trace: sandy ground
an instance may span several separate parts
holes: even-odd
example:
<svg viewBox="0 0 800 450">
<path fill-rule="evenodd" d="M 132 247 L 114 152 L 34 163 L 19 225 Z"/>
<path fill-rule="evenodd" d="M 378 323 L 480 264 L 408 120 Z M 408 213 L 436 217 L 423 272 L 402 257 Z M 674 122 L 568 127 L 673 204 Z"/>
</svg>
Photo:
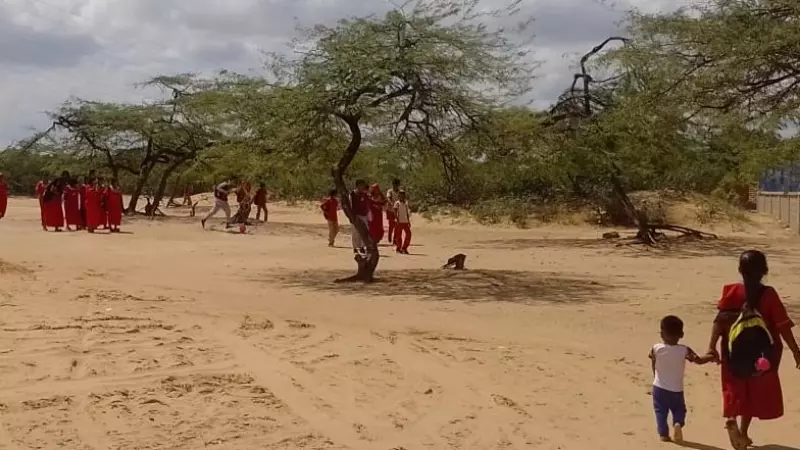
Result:
<svg viewBox="0 0 800 450">
<path fill-rule="evenodd" d="M 0 228 L 0 449 L 437 449 L 566 449 L 641 450 L 671 448 L 656 441 L 649 388 L 651 380 L 647 351 L 658 339 L 658 320 L 667 313 L 679 314 L 687 323 L 686 343 L 702 351 L 722 284 L 736 280 L 736 256 L 741 249 L 754 246 L 768 250 L 773 271 L 770 279 L 800 320 L 800 245 L 777 226 L 748 238 L 740 234 L 719 241 L 680 246 L 666 253 L 619 248 L 595 240 L 598 230 L 558 227 L 519 230 L 416 221 L 412 256 L 399 256 L 387 251 L 379 266 L 382 282 L 369 286 L 332 284 L 331 280 L 350 271 L 352 264 L 347 235 L 339 237 L 340 248 L 326 248 L 325 227 L 314 210 L 273 206 L 270 225 L 255 227 L 246 235 L 201 229 L 198 219 L 136 220 L 123 226 L 127 234 L 42 233 L 35 200 L 14 198 Z M 689 367 L 687 393 L 690 412 L 686 436 L 692 449 L 728 449 L 722 426 L 716 366 Z M 800 374 L 786 363 L 782 369 L 788 416 L 779 421 L 754 424 L 754 439 L 771 450 L 796 450 L 800 442 Z M 468 254 L 468 272 L 453 272 L 436 269 L 456 251 Z"/>
</svg>

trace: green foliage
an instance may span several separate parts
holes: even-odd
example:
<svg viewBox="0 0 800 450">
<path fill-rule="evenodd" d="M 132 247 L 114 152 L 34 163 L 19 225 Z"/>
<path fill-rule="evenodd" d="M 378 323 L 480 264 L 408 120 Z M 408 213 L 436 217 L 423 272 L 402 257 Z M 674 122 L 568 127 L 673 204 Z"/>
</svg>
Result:
<svg viewBox="0 0 800 450">
<path fill-rule="evenodd" d="M 781 138 L 779 132 L 796 121 L 800 103 L 800 67 L 793 56 L 800 45 L 800 6 L 790 0 L 715 0 L 673 13 L 630 13 L 628 35 L 593 50 L 582 62 L 585 71 L 548 112 L 510 105 L 530 90 L 531 74 L 537 64 L 511 31 L 490 27 L 490 19 L 514 17 L 519 0 L 499 10 L 485 11 L 477 0 L 422 0 L 382 16 L 345 19 L 332 26 L 313 26 L 291 43 L 291 54 L 270 54 L 268 77 L 248 77 L 224 71 L 209 79 L 187 74 L 154 77 L 143 84 L 163 90 L 162 98 L 146 105 L 69 101 L 52 114 L 56 130 L 0 154 L 0 170 L 7 172 L 14 192 L 28 192 L 42 173 L 66 169 L 79 174 L 95 167 L 121 180 L 125 190 L 156 196 L 191 184 L 198 192 L 234 175 L 266 184 L 270 192 L 285 199 L 317 199 L 336 184 L 340 189 L 359 177 L 387 188 L 392 178 L 400 177 L 420 212 L 437 211 L 444 205 L 464 207 L 483 223 L 513 222 L 526 227 L 532 218 L 549 222 L 562 213 L 563 205 L 594 208 L 600 221 L 623 222 L 630 219 L 617 190 L 698 192 L 736 203 L 764 170 L 798 158 L 800 147 L 796 138 Z M 644 214 L 661 221 L 659 207 L 643 205 Z M 717 215 L 717 205 L 697 213 L 703 220 Z"/>
</svg>

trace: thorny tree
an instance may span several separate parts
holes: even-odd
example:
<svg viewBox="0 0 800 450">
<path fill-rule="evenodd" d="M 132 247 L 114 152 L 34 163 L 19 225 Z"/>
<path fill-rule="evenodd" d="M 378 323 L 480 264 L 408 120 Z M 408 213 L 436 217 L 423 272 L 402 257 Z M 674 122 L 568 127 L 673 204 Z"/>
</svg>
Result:
<svg viewBox="0 0 800 450">
<path fill-rule="evenodd" d="M 344 129 L 349 135 L 349 142 L 330 173 L 342 199 L 342 208 L 354 229 L 366 243 L 366 256 L 357 255 L 358 272 L 343 281 L 372 281 L 380 257 L 377 243 L 370 238 L 367 227 L 354 217 L 346 180 L 348 168 L 371 136 L 390 134 L 399 140 L 417 140 L 426 144 L 426 148 L 439 153 L 450 174 L 458 170 L 458 163 L 448 148 L 448 140 L 464 129 L 473 126 L 498 102 L 517 96 L 526 90 L 531 68 L 525 50 L 501 29 L 491 29 L 485 22 L 506 18 L 516 13 L 519 0 L 500 10 L 480 12 L 479 0 L 421 1 L 408 8 L 398 8 L 379 18 L 372 17 L 343 20 L 333 27 L 317 26 L 307 32 L 307 39 L 294 43 L 294 50 L 301 56 L 292 63 L 277 57 L 275 65 L 285 69 L 275 71 L 280 81 L 276 87 L 285 102 L 292 102 L 292 117 L 286 117 L 304 141 L 332 130 Z"/>
<path fill-rule="evenodd" d="M 137 205 L 149 180 L 157 167 L 163 167 L 155 192 L 155 206 L 148 209 L 151 214 L 156 211 L 170 177 L 179 167 L 197 158 L 201 152 L 220 141 L 222 137 L 220 121 L 227 117 L 215 106 L 218 102 L 212 94 L 228 89 L 232 81 L 225 79 L 203 80 L 188 74 L 155 77 L 142 85 L 156 87 L 168 93 L 168 99 L 150 104 L 136 105 L 75 100 L 67 103 L 51 114 L 53 125 L 48 132 L 58 129 L 66 133 L 63 137 L 72 144 L 63 148 L 75 149 L 76 155 L 100 156 L 114 179 L 120 179 L 122 172 L 136 179 L 126 212 L 135 214 Z M 41 133 L 36 139 L 43 138 Z"/>
<path fill-rule="evenodd" d="M 623 49 L 632 42 L 629 38 L 611 36 L 593 48 L 580 59 L 579 72 L 575 74 L 571 85 L 552 109 L 548 124 L 573 152 L 572 162 L 576 164 L 574 183 L 583 191 L 586 184 L 591 189 L 608 190 L 610 209 L 621 212 L 627 220 L 637 228 L 636 240 L 647 245 L 655 245 L 665 230 L 695 237 L 714 237 L 713 235 L 681 226 L 651 221 L 644 209 L 635 205 L 629 196 L 630 185 L 647 188 L 654 179 L 660 179 L 660 186 L 674 185 L 679 190 L 683 180 L 678 176 L 671 180 L 663 179 L 690 170 L 696 158 L 698 142 L 691 121 L 687 120 L 685 107 L 666 102 L 654 93 L 667 83 L 665 73 L 647 64 L 637 65 L 623 64 L 604 53 L 610 45 L 621 45 Z M 611 69 L 611 73 L 602 79 L 592 76 L 592 69 L 600 72 L 604 69 Z M 591 60 L 595 57 L 601 58 L 600 65 Z M 597 191 L 590 194 L 597 197 Z"/>
</svg>

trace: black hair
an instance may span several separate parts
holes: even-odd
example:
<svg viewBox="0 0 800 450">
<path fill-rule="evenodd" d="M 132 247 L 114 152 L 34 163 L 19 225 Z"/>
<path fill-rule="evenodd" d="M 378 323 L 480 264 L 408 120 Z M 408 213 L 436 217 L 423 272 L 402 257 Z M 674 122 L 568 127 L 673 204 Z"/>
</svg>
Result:
<svg viewBox="0 0 800 450">
<path fill-rule="evenodd" d="M 400 185 L 401 182 L 400 181 L 398 178 L 394 178 L 392 182 L 393 185 Z"/>
<path fill-rule="evenodd" d="M 747 307 L 756 308 L 763 292 L 762 280 L 768 273 L 768 269 L 767 260 L 765 254 L 757 250 L 747 250 L 740 255 L 739 262 L 739 271 L 742 277 L 745 290 L 746 301 Z"/>
<path fill-rule="evenodd" d="M 329 191 L 329 196 L 332 197 L 336 196 L 338 193 L 337 189 L 332 189 L 330 190 Z"/>
<path fill-rule="evenodd" d="M 355 183 L 356 186 L 367 186 L 367 182 L 365 180 L 361 179 L 357 179 Z"/>
<path fill-rule="evenodd" d="M 683 334 L 684 324 L 682 320 L 678 317 L 673 315 L 668 315 L 661 320 L 660 328 L 663 333 L 670 336 L 677 337 L 681 337 Z"/>
</svg>

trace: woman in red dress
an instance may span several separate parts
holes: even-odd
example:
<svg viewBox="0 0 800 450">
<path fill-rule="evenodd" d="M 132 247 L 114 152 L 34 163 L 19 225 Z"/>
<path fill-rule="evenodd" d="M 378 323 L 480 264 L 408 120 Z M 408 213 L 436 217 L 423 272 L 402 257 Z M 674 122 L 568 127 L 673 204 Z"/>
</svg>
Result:
<svg viewBox="0 0 800 450">
<path fill-rule="evenodd" d="M 0 220 L 5 216 L 7 210 L 8 192 L 8 185 L 6 181 L 3 173 L 0 173 Z"/>
<path fill-rule="evenodd" d="M 86 212 L 86 222 L 85 224 L 88 232 L 92 233 L 104 223 L 104 219 L 102 209 L 101 191 L 96 186 L 94 180 L 89 180 L 85 190 L 85 203 L 84 208 Z"/>
<path fill-rule="evenodd" d="M 114 233 L 121 231 L 119 228 L 121 224 L 123 208 L 121 191 L 119 190 L 117 181 L 113 179 L 106 191 L 105 198 L 106 211 L 107 209 L 108 224 L 111 232 Z"/>
<path fill-rule="evenodd" d="M 64 182 L 63 178 L 57 178 L 48 185 L 42 198 L 45 219 L 44 223 L 45 229 L 52 228 L 57 232 L 61 232 L 64 225 L 63 196 Z"/>
<path fill-rule="evenodd" d="M 759 251 L 751 250 L 743 253 L 740 258 L 739 269 L 743 279 L 743 283 L 724 286 L 722 297 L 718 304 L 718 314 L 715 320 L 708 352 L 720 357 L 723 404 L 723 412 L 732 447 L 737 450 L 743 450 L 753 445 L 749 432 L 752 419 L 771 420 L 782 417 L 784 413 L 783 397 L 778 370 L 783 349 L 782 341 L 786 342 L 793 355 L 796 366 L 800 370 L 800 351 L 792 331 L 794 324 L 788 316 L 786 309 L 774 288 L 761 284 L 768 271 L 766 256 Z M 747 378 L 737 377 L 732 371 L 728 346 L 728 333 L 732 324 L 736 321 L 746 303 L 754 308 L 762 315 L 773 340 L 775 361 L 770 370 L 760 375 Z M 721 352 L 717 350 L 717 343 L 721 340 Z"/>
<path fill-rule="evenodd" d="M 370 213 L 369 226 L 369 232 L 370 236 L 375 243 L 380 243 L 384 236 L 384 211 L 386 203 L 386 199 L 380 189 L 379 184 L 373 184 L 369 190 L 369 209 Z"/>
<path fill-rule="evenodd" d="M 71 226 L 74 226 L 75 231 L 83 228 L 83 220 L 81 216 L 80 205 L 80 189 L 77 184 L 77 180 L 71 179 L 69 183 L 64 190 L 64 208 L 66 227 L 68 231 L 72 231 Z"/>
</svg>

